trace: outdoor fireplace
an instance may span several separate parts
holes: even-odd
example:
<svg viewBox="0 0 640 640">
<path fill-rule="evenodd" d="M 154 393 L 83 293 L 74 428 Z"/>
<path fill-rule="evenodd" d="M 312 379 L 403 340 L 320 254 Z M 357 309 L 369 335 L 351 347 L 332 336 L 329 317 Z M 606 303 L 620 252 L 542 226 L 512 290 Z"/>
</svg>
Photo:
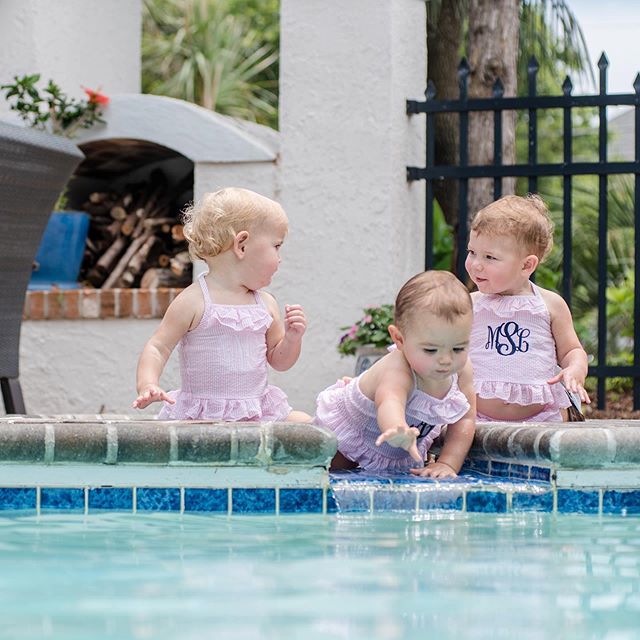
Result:
<svg viewBox="0 0 640 640">
<path fill-rule="evenodd" d="M 77 169 L 68 187 L 69 206 L 88 213 L 90 222 L 79 280 L 85 286 L 103 289 L 120 288 L 134 288 L 183 287 L 191 282 L 191 265 L 179 213 L 193 198 L 193 162 L 170 149 L 148 141 L 131 139 L 111 139 L 90 142 L 80 146 L 86 158 Z"/>
<path fill-rule="evenodd" d="M 68 207 L 90 214 L 90 225 L 77 290 L 29 291 L 24 319 L 57 319 L 131 317 L 160 318 L 176 294 L 192 281 L 192 267 L 182 232 L 180 214 L 187 204 L 207 191 L 231 185 L 248 187 L 275 197 L 275 166 L 278 150 L 278 133 L 265 127 L 223 116 L 184 101 L 153 95 L 127 94 L 113 97 L 104 115 L 106 123 L 82 132 L 76 141 L 85 156 L 68 185 Z"/>
</svg>

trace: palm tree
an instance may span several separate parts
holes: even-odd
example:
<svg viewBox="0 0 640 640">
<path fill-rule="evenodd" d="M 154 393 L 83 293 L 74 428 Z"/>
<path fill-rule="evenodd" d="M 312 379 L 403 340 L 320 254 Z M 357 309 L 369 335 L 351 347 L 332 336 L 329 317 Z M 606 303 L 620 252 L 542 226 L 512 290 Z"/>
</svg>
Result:
<svg viewBox="0 0 640 640">
<path fill-rule="evenodd" d="M 279 51 L 266 41 L 260 32 L 252 28 L 248 17 L 233 14 L 234 5 L 228 0 L 144 0 L 142 53 L 143 91 L 184 99 L 220 113 L 276 126 L 277 118 L 277 80 L 270 73 L 277 63 Z"/>
</svg>

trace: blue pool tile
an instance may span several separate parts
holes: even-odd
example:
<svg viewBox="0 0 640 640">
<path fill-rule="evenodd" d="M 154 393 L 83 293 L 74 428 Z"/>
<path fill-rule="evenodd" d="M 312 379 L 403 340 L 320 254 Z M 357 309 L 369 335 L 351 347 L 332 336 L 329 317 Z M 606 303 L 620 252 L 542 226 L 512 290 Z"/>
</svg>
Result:
<svg viewBox="0 0 640 640">
<path fill-rule="evenodd" d="M 279 504 L 280 512 L 289 513 L 322 513 L 322 489 L 306 489 L 282 488 L 279 492 Z"/>
<path fill-rule="evenodd" d="M 415 511 L 417 502 L 416 497 L 416 492 L 411 490 L 381 490 L 374 491 L 373 502 L 373 508 L 375 512 L 394 511 L 400 511 L 404 512 L 411 511 Z"/>
<path fill-rule="evenodd" d="M 512 501 L 512 507 L 513 511 L 525 511 L 548 512 L 553 511 L 553 491 L 547 491 L 543 493 L 538 493 L 518 492 L 513 494 Z"/>
<path fill-rule="evenodd" d="M 36 488 L 0 488 L 0 510 L 36 509 Z"/>
<path fill-rule="evenodd" d="M 491 475 L 494 476 L 506 477 L 509 476 L 509 471 L 510 463 L 507 463 L 499 461 L 491 461 Z"/>
<path fill-rule="evenodd" d="M 228 512 L 228 489 L 190 488 L 186 488 L 184 495 L 184 511 L 217 512 Z"/>
<path fill-rule="evenodd" d="M 371 505 L 369 491 L 365 491 L 356 489 L 345 488 L 343 484 L 343 486 L 333 488 L 333 492 L 336 503 L 338 507 L 338 511 L 343 513 L 350 512 L 369 512 Z"/>
<path fill-rule="evenodd" d="M 443 491 L 425 491 L 420 494 L 419 510 L 435 510 L 439 509 L 450 510 L 462 510 L 463 506 L 463 496 L 461 490 Z"/>
<path fill-rule="evenodd" d="M 640 490 L 634 490 L 624 491 L 622 490 L 609 490 L 604 492 L 603 501 L 603 513 L 628 514 L 640 514 Z"/>
<path fill-rule="evenodd" d="M 338 506 L 332 490 L 328 488 L 326 492 L 327 508 L 327 513 L 338 513 Z"/>
<path fill-rule="evenodd" d="M 502 513 L 506 512 L 506 494 L 501 492 L 483 491 L 471 491 L 467 493 L 466 506 L 468 512 L 481 512 Z"/>
<path fill-rule="evenodd" d="M 84 510 L 84 490 L 81 488 L 41 488 L 41 493 L 40 506 L 42 510 L 50 509 L 61 510 Z"/>
<path fill-rule="evenodd" d="M 96 510 L 101 509 L 119 511 L 131 511 L 133 507 L 133 492 L 132 488 L 108 487 L 97 487 L 89 489 L 88 504 L 90 510 Z"/>
<path fill-rule="evenodd" d="M 537 466 L 530 466 L 530 478 L 533 480 L 540 480 L 549 482 L 551 478 L 551 469 L 549 468 Z"/>
<path fill-rule="evenodd" d="M 558 506 L 558 512 L 565 513 L 580 513 L 597 514 L 599 509 L 599 495 L 598 491 L 587 491 L 568 489 L 559 489 L 557 502 Z"/>
<path fill-rule="evenodd" d="M 509 471 L 509 476 L 513 478 L 519 478 L 528 479 L 530 469 L 528 465 L 517 464 L 511 463 Z"/>
<path fill-rule="evenodd" d="M 467 461 L 472 469 L 479 472 L 484 473 L 489 473 L 489 461 L 484 459 L 474 459 L 472 458 Z"/>
<path fill-rule="evenodd" d="M 237 488 L 232 490 L 232 511 L 235 513 L 275 513 L 275 489 L 266 488 L 260 489 L 241 489 Z"/>
<path fill-rule="evenodd" d="M 136 491 L 136 500 L 137 510 L 142 511 L 180 511 L 180 490 L 177 488 L 165 488 L 139 487 Z"/>
</svg>

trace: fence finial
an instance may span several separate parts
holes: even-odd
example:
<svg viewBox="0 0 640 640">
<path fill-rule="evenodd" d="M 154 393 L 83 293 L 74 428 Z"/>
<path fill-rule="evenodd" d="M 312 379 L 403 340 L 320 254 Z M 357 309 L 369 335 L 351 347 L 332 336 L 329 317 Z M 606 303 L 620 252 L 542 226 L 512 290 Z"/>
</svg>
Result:
<svg viewBox="0 0 640 640">
<path fill-rule="evenodd" d="M 640 73 L 638 73 L 635 78 L 634 80 L 633 87 L 636 94 L 640 94 Z"/>
<path fill-rule="evenodd" d="M 564 95 L 567 96 L 571 95 L 571 94 L 573 87 L 572 82 L 569 76 L 567 75 L 562 85 L 562 90 Z"/>
<path fill-rule="evenodd" d="M 494 83 L 492 90 L 493 93 L 493 97 L 502 97 L 504 94 L 504 86 L 500 78 L 497 78 Z"/>
</svg>

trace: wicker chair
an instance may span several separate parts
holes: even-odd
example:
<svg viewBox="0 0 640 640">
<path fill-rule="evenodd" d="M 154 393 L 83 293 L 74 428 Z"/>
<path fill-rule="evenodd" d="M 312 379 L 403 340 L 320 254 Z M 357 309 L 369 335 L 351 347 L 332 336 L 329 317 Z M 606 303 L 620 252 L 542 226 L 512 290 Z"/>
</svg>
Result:
<svg viewBox="0 0 640 640">
<path fill-rule="evenodd" d="M 26 413 L 19 381 L 19 340 L 25 296 L 37 250 L 51 211 L 59 195 L 75 168 L 84 156 L 78 148 L 68 139 L 0 122 L 0 385 L 6 413 Z"/>
</svg>

